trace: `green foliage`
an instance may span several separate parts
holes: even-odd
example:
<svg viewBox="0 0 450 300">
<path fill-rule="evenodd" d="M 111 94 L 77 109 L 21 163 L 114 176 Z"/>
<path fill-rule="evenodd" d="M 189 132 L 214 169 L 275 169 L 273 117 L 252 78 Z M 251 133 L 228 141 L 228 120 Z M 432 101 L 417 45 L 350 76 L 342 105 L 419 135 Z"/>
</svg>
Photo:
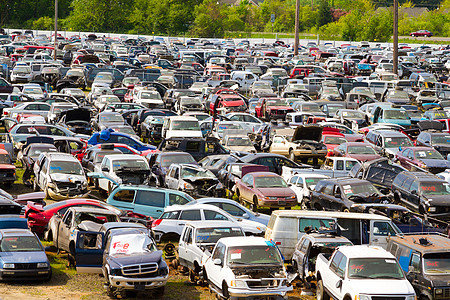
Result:
<svg viewBox="0 0 450 300">
<path fill-rule="evenodd" d="M 320 3 L 318 11 L 318 16 L 316 22 L 317 27 L 320 27 L 329 23 L 333 21 L 330 8 L 328 4 L 328 0 L 321 0 Z"/>
<path fill-rule="evenodd" d="M 32 28 L 32 29 L 37 30 L 53 30 L 54 28 L 54 19 L 51 18 L 47 16 L 39 18 L 35 21 L 33 21 Z"/>
</svg>

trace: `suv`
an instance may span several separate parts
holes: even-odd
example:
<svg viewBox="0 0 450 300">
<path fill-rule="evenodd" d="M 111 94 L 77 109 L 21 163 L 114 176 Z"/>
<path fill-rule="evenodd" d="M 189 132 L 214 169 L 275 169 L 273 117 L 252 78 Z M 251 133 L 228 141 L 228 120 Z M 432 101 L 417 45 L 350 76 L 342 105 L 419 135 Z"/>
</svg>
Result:
<svg viewBox="0 0 450 300">
<path fill-rule="evenodd" d="M 388 242 L 388 250 L 396 257 L 399 262 L 400 266 L 406 274 L 407 279 L 411 282 L 419 299 L 429 300 L 436 299 L 450 299 L 450 287 L 448 284 L 450 280 L 449 264 L 450 258 L 450 242 L 448 238 L 438 235 L 407 235 L 399 237 L 391 237 Z"/>
<path fill-rule="evenodd" d="M 411 209 L 412 211 L 445 221 L 450 220 L 450 203 L 448 200 L 450 196 L 450 186 L 448 182 L 432 174 L 421 172 L 407 172 L 405 171 L 398 174 L 394 180 L 392 186 L 392 191 L 394 194 L 394 201 L 403 203 L 407 207 Z"/>
<path fill-rule="evenodd" d="M 88 193 L 86 177 L 80 162 L 73 155 L 62 153 L 41 153 L 38 159 L 33 166 L 35 178 L 34 179 L 34 190 L 38 192 L 41 188 L 45 193 L 47 199 L 61 200 L 76 197 L 84 196 Z"/>
<path fill-rule="evenodd" d="M 370 130 L 367 134 L 365 138 L 366 141 L 373 145 L 376 151 L 391 159 L 395 157 L 395 156 L 399 150 L 399 147 L 412 147 L 413 145 L 411 141 L 408 136 L 400 132 L 392 130 Z"/>
</svg>

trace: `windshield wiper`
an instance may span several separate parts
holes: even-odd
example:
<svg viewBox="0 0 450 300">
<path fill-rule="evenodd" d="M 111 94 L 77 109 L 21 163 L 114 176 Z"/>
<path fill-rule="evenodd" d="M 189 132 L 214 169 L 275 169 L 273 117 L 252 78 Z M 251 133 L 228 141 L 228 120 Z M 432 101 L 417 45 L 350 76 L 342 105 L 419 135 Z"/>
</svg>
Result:
<svg viewBox="0 0 450 300">
<path fill-rule="evenodd" d="M 363 278 L 372 279 L 372 277 L 364 275 L 363 275 L 354 274 L 349 277 L 351 278 Z"/>
</svg>

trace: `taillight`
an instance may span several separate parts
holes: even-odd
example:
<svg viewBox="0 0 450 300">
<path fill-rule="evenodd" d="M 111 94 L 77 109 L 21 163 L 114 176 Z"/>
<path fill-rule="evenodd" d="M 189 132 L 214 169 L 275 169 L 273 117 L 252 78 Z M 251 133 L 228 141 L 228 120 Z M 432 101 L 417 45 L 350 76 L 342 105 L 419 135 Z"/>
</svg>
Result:
<svg viewBox="0 0 450 300">
<path fill-rule="evenodd" d="M 281 242 L 277 242 L 274 244 L 278 245 L 281 245 Z"/>
<path fill-rule="evenodd" d="M 162 219 L 158 219 L 152 222 L 152 228 L 156 227 L 156 226 L 160 225 L 160 224 L 162 221 Z"/>
</svg>

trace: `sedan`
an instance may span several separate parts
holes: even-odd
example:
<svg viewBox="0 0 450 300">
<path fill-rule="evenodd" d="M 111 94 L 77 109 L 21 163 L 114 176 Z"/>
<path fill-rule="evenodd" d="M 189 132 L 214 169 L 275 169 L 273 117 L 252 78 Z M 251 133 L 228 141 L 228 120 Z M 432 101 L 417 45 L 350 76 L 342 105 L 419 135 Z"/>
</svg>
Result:
<svg viewBox="0 0 450 300">
<path fill-rule="evenodd" d="M 371 161 L 382 157 L 375 151 L 375 150 L 372 146 L 366 143 L 358 142 L 348 142 L 340 145 L 334 149 L 334 156 L 343 157 L 348 157 L 356 159 L 362 162 Z"/>
<path fill-rule="evenodd" d="M 289 208 L 297 204 L 297 199 L 296 194 L 288 185 L 281 176 L 270 172 L 253 172 L 248 174 L 247 174 L 237 181 L 235 186 L 237 195 L 241 204 L 248 203 L 251 205 L 252 210 L 256 212 L 258 206 L 274 208 L 278 208 L 282 207 Z"/>
<path fill-rule="evenodd" d="M 417 31 L 410 33 L 410 36 L 415 37 L 429 37 L 433 36 L 432 32 L 431 32 L 427 30 L 421 30 Z"/>
<path fill-rule="evenodd" d="M 450 161 L 447 161 L 438 151 L 433 148 L 427 147 L 408 147 L 403 149 L 397 153 L 396 158 L 402 166 L 408 169 L 413 171 L 417 169 L 417 167 L 428 171 L 435 174 L 445 171 L 448 168 L 450 168 Z"/>
</svg>

